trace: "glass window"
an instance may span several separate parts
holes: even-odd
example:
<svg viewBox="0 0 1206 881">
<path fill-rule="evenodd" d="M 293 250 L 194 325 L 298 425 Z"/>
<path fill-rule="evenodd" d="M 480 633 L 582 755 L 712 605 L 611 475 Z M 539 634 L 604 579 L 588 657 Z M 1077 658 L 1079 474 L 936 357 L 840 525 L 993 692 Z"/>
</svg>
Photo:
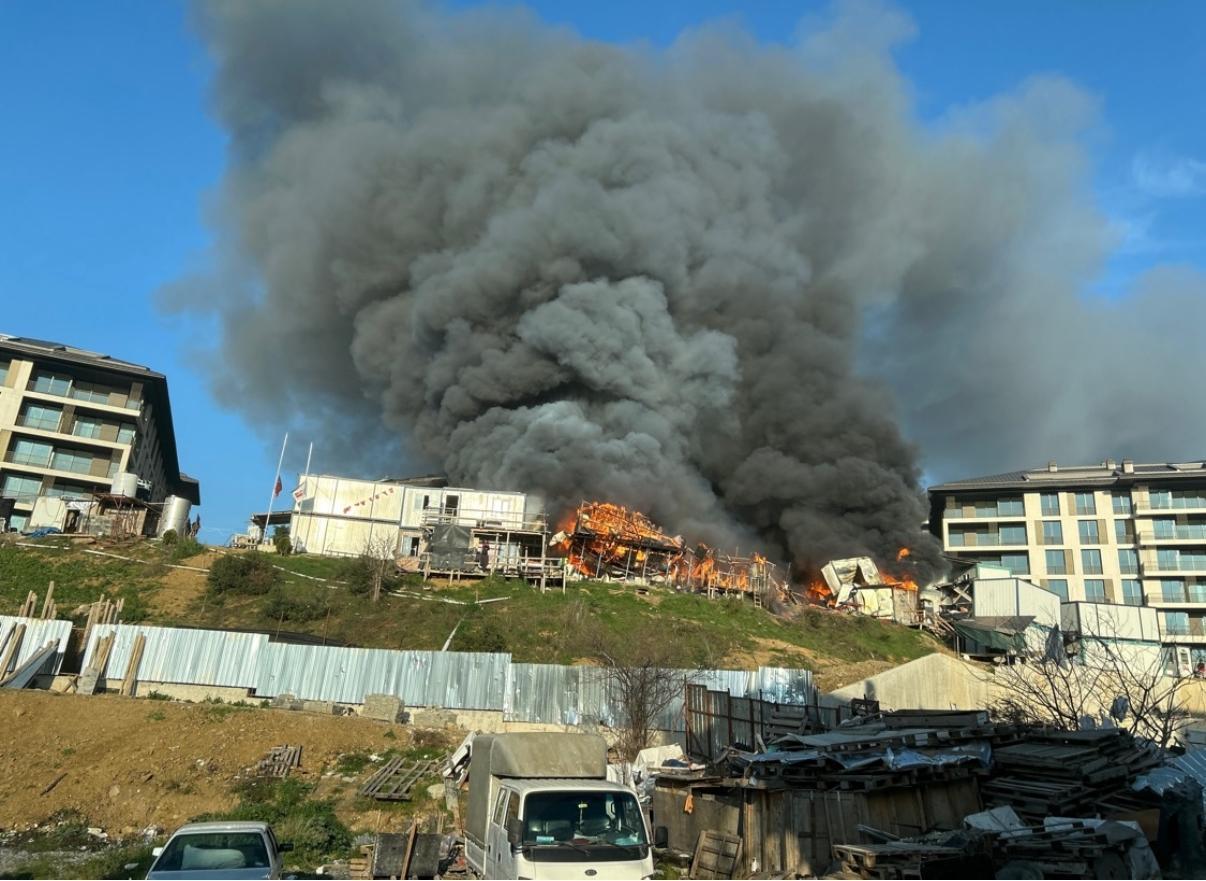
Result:
<svg viewBox="0 0 1206 881">
<path fill-rule="evenodd" d="M 1078 525 L 1079 540 L 1083 544 L 1101 544 L 1100 538 L 1098 521 L 1094 520 L 1079 520 Z"/>
<path fill-rule="evenodd" d="M 1124 574 L 1136 574 L 1138 571 L 1138 553 L 1135 549 L 1120 548 L 1118 552 L 1120 571 Z"/>
<path fill-rule="evenodd" d="M 1016 524 L 1014 525 L 1002 525 L 999 530 L 999 540 L 1001 544 L 1010 545 L 1014 544 L 1021 545 L 1027 544 L 1025 524 Z"/>
<path fill-rule="evenodd" d="M 36 371 L 33 377 L 31 389 L 36 392 L 61 396 L 68 396 L 71 386 L 71 378 L 46 371 Z"/>
<path fill-rule="evenodd" d="M 1161 581 L 1161 597 L 1163 602 L 1168 603 L 1180 603 L 1185 602 L 1186 597 L 1185 590 L 1185 581 L 1178 579 L 1165 579 Z"/>
<path fill-rule="evenodd" d="M 89 487 L 73 483 L 56 481 L 54 485 L 45 491 L 45 495 L 55 497 L 64 497 L 74 499 L 84 498 L 89 497 L 94 490 Z"/>
<path fill-rule="evenodd" d="M 1063 544 L 1062 525 L 1060 521 L 1043 521 L 1043 544 L 1054 545 Z"/>
<path fill-rule="evenodd" d="M 12 474 L 6 474 L 0 487 L 0 496 L 7 498 L 30 500 L 39 494 L 41 486 L 41 478 Z"/>
<path fill-rule="evenodd" d="M 10 365 L 10 361 L 6 360 L 0 360 L 0 385 L 4 385 L 7 381 L 7 377 Z"/>
<path fill-rule="evenodd" d="M 1063 549 L 1049 549 L 1045 551 L 1047 573 L 1052 574 L 1066 574 L 1067 570 L 1065 553 Z"/>
<path fill-rule="evenodd" d="M 1123 515 L 1129 515 L 1132 510 L 1130 493 L 1112 493 L 1112 506 L 1114 514 Z"/>
<path fill-rule="evenodd" d="M 1156 539 L 1175 538 L 1175 533 L 1176 523 L 1174 518 L 1154 518 L 1153 523 L 1154 535 Z"/>
<path fill-rule="evenodd" d="M 1084 583 L 1085 587 L 1086 599 L 1091 602 L 1106 602 L 1106 594 L 1105 581 L 1102 579 L 1086 579 Z"/>
<path fill-rule="evenodd" d="M 600 852 L 594 849 L 606 847 L 610 850 L 617 846 L 636 848 L 647 844 L 641 811 L 634 794 L 602 791 L 554 792 L 531 792 L 524 801 L 523 812 L 524 844 L 545 845 L 572 844 L 574 850 L 585 852 L 588 859 L 597 859 Z"/>
<path fill-rule="evenodd" d="M 1023 500 L 1020 498 L 1010 498 L 998 500 L 998 513 L 1002 516 L 1022 516 L 1024 512 Z"/>
<path fill-rule="evenodd" d="M 28 404 L 25 408 L 21 425 L 32 428 L 49 431 L 58 431 L 62 409 L 44 405 Z"/>
<path fill-rule="evenodd" d="M 1089 515 L 1096 514 L 1095 495 L 1091 492 L 1077 492 L 1075 495 L 1075 514 L 1080 515 Z"/>
<path fill-rule="evenodd" d="M 1189 582 L 1186 587 L 1188 594 L 1188 598 L 1190 602 L 1199 603 L 1206 603 L 1206 585 L 1198 582 Z"/>
<path fill-rule="evenodd" d="M 18 464 L 34 465 L 45 468 L 49 463 L 53 448 L 50 443 L 23 439 L 17 439 L 9 455 L 9 461 Z"/>
<path fill-rule="evenodd" d="M 1176 549 L 1170 548 L 1158 548 L 1157 553 L 1158 568 L 1162 570 L 1175 571 L 1179 571 L 1179 553 Z"/>
<path fill-rule="evenodd" d="M 1133 534 L 1131 528 L 1132 521 L 1128 520 L 1119 519 L 1114 521 L 1115 536 L 1117 543 L 1129 543 L 1133 542 Z"/>
<path fill-rule="evenodd" d="M 1189 617 L 1187 612 L 1167 612 L 1163 612 L 1164 624 L 1164 629 L 1166 634 L 1185 635 L 1189 634 Z"/>
<path fill-rule="evenodd" d="M 1043 516 L 1058 516 L 1060 512 L 1059 493 L 1043 493 L 1041 496 L 1041 512 Z"/>
<path fill-rule="evenodd" d="M 996 502 L 991 500 L 980 500 L 975 503 L 975 508 L 976 516 L 987 518 L 997 516 L 998 511 Z"/>
<path fill-rule="evenodd" d="M 1172 507 L 1172 501 L 1171 492 L 1167 490 L 1152 490 L 1149 495 L 1151 509 L 1168 509 Z"/>
<path fill-rule="evenodd" d="M 1101 551 L 1097 549 L 1082 549 L 1082 556 L 1083 572 L 1086 574 L 1099 574 L 1103 573 Z"/>
<path fill-rule="evenodd" d="M 1122 599 L 1124 604 L 1133 605 L 1143 605 L 1143 597 L 1141 581 L 1133 579 L 1124 579 L 1122 582 Z"/>
<path fill-rule="evenodd" d="M 102 430 L 103 424 L 102 420 L 92 417 L 87 417 L 81 416 L 76 418 L 72 432 L 74 435 L 88 438 L 100 438 Z"/>
<path fill-rule="evenodd" d="M 110 404 L 110 394 L 113 390 L 108 387 L 89 383 L 76 382 L 70 393 L 72 398 L 89 402 L 104 404 Z"/>
<path fill-rule="evenodd" d="M 24 530 L 28 522 L 29 517 L 25 514 L 14 513 L 9 519 L 8 529 L 19 532 Z"/>
<path fill-rule="evenodd" d="M 136 429 L 134 425 L 129 423 L 122 423 L 119 427 L 117 437 L 118 443 L 128 444 L 135 438 Z"/>
<path fill-rule="evenodd" d="M 1067 602 L 1069 597 L 1068 590 L 1068 583 L 1066 579 L 1049 579 L 1047 582 L 1047 588 L 1052 592 L 1058 595 L 1062 602 Z"/>
<path fill-rule="evenodd" d="M 59 450 L 54 453 L 51 465 L 54 469 L 79 473 L 89 473 L 92 466 L 93 458 L 91 454 L 73 450 Z"/>
<path fill-rule="evenodd" d="M 1014 575 L 1029 574 L 1029 558 L 1027 553 L 1001 554 L 1001 565 L 1006 568 Z"/>
</svg>

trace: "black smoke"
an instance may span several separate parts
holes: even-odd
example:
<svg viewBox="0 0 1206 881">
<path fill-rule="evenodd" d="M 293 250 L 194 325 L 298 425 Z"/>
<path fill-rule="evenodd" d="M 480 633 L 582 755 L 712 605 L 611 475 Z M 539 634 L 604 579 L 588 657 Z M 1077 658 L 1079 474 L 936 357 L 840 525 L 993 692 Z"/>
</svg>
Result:
<svg viewBox="0 0 1206 881">
<path fill-rule="evenodd" d="M 785 48 L 761 45 L 733 27 L 703 28 L 665 50 L 597 44 L 513 10 L 450 12 L 419 4 L 295 2 L 212 2 L 198 8 L 199 27 L 216 62 L 215 111 L 230 136 L 230 167 L 214 212 L 218 246 L 211 272 L 179 282 L 164 297 L 171 304 L 216 313 L 224 330 L 213 384 L 221 399 L 262 423 L 308 421 L 323 447 L 370 473 L 398 470 L 390 456 L 446 470 L 457 483 L 541 492 L 554 508 L 597 497 L 635 506 L 689 539 L 745 548 L 761 545 L 804 567 L 858 552 L 889 560 L 906 545 L 923 568 L 936 565 L 936 547 L 923 538 L 919 454 L 900 426 L 925 449 L 932 471 L 1003 470 L 1108 441 L 1138 445 L 1154 432 L 1121 421 L 1113 435 L 1093 435 L 1118 414 L 1090 389 L 1092 365 L 1103 365 L 1093 333 L 1120 339 L 1116 317 L 1079 294 L 1109 246 L 1111 230 L 1087 196 L 1080 137 L 1093 118 L 1092 102 L 1069 84 L 1049 79 L 923 127 L 890 52 L 912 25 L 888 7 L 842 4 Z M 1130 391 L 1146 374 L 1111 379 Z"/>
</svg>

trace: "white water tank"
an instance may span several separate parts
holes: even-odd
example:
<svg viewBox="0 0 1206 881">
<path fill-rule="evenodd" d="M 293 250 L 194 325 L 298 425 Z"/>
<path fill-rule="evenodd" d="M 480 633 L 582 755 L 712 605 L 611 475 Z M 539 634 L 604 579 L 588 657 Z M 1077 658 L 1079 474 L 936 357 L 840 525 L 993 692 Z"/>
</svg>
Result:
<svg viewBox="0 0 1206 881">
<path fill-rule="evenodd" d="M 136 498 L 138 491 L 138 476 L 130 472 L 117 472 L 112 479 L 111 490 L 112 494 L 130 498 Z"/>
<path fill-rule="evenodd" d="M 157 533 L 160 537 L 170 529 L 175 530 L 178 537 L 184 537 L 188 526 L 191 507 L 191 503 L 188 499 L 172 495 L 165 499 Z"/>
</svg>

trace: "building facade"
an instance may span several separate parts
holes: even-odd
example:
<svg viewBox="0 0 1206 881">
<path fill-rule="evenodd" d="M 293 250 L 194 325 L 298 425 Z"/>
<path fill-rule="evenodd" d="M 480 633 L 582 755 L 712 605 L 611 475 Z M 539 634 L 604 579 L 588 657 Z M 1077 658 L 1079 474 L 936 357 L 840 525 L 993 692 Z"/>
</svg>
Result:
<svg viewBox="0 0 1206 881">
<path fill-rule="evenodd" d="M 930 529 L 951 557 L 999 565 L 1059 595 L 1063 602 L 1105 602 L 1156 608 L 1163 643 L 1187 648 L 1196 662 L 1206 659 L 1206 462 L 1143 464 L 1108 461 L 1098 465 L 1064 467 L 1052 462 L 1045 468 L 962 480 L 930 487 Z"/>
<path fill-rule="evenodd" d="M 38 496 L 72 499 L 110 493 L 117 475 L 136 474 L 141 500 L 157 504 L 172 494 L 200 504 L 199 483 L 179 470 L 166 377 L 145 367 L 58 343 L 0 335 L 0 500 L 4 500 L 0 514 L 11 530 L 25 527 Z"/>
</svg>

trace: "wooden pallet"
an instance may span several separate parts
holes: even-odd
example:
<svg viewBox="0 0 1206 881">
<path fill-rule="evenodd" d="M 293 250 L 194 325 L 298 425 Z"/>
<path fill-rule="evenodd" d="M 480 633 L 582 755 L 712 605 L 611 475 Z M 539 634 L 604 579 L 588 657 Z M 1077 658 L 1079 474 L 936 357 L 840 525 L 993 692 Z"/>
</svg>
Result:
<svg viewBox="0 0 1206 881">
<path fill-rule="evenodd" d="M 409 800 L 411 796 L 411 789 L 420 779 L 433 773 L 442 765 L 442 759 L 406 761 L 401 757 L 394 757 L 368 779 L 359 791 L 361 795 L 371 797 L 378 800 L 393 801 Z"/>
<path fill-rule="evenodd" d="M 692 879 L 729 879 L 737 875 L 742 847 L 742 840 L 740 836 L 714 830 L 704 830 L 700 832 L 695 851 L 690 866 L 688 877 Z"/>
<path fill-rule="evenodd" d="M 266 756 L 257 763 L 254 770 L 254 775 L 258 777 L 279 778 L 287 777 L 291 770 L 300 767 L 302 747 L 286 745 L 271 748 Z"/>
</svg>

